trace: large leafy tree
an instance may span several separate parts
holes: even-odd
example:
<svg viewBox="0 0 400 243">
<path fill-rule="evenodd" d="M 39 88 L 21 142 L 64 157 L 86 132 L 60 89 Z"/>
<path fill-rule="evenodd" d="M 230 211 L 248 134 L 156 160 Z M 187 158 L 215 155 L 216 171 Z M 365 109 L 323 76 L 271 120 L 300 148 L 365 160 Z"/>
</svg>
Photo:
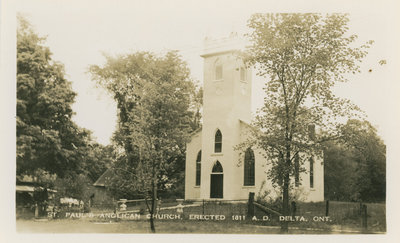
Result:
<svg viewBox="0 0 400 243">
<path fill-rule="evenodd" d="M 113 145 L 109 145 L 105 146 L 94 142 L 90 142 L 85 148 L 86 149 L 85 156 L 83 162 L 83 166 L 85 175 L 89 178 L 91 182 L 95 182 L 108 168 L 110 168 L 115 161 L 116 157 L 116 150 Z"/>
<path fill-rule="evenodd" d="M 189 71 L 186 65 L 175 52 L 168 52 L 163 56 L 159 56 L 146 52 L 135 53 L 116 57 L 107 57 L 107 63 L 102 67 L 94 65 L 90 69 L 94 79 L 111 93 L 117 102 L 119 114 L 119 125 L 113 139 L 123 150 L 113 168 L 116 176 L 110 181 L 113 186 L 122 188 L 133 196 L 140 196 L 150 200 L 148 204 L 148 209 L 151 215 L 150 220 L 151 231 L 155 232 L 153 217 L 155 210 L 155 200 L 160 189 L 167 189 L 183 180 L 185 143 L 189 133 L 198 127 L 199 117 L 198 108 L 195 104 L 196 96 L 193 83 L 189 76 Z"/>
<path fill-rule="evenodd" d="M 291 175 L 295 174 L 294 158 L 298 155 L 321 155 L 318 144 L 323 138 L 312 132 L 310 140 L 307 130 L 315 126 L 325 131 L 324 137 L 335 136 L 339 124 L 334 117 L 350 117 L 356 108 L 348 100 L 337 98 L 331 90 L 335 83 L 346 81 L 345 73 L 354 73 L 359 71 L 359 62 L 367 54 L 366 50 L 372 42 L 367 43 L 359 47 L 352 47 L 357 35 L 347 35 L 348 16 L 341 14 L 332 14 L 324 16 L 320 14 L 255 14 L 249 19 L 248 26 L 253 30 L 249 37 L 252 43 L 248 50 L 248 63 L 256 65 L 258 70 L 257 74 L 268 79 L 264 87 L 266 94 L 265 103 L 254 124 L 262 130 L 255 133 L 255 145 L 265 150 L 270 157 L 272 168 L 267 175 L 281 189 L 283 200 L 283 215 L 290 215 L 289 208 L 289 195 Z M 287 232 L 288 226 L 286 222 L 282 226 L 282 231 Z"/>
<path fill-rule="evenodd" d="M 385 201 L 386 193 L 386 146 L 377 134 L 377 130 L 367 121 L 353 119 L 348 121 L 342 129 L 343 138 L 344 142 L 347 146 L 347 150 L 352 153 L 352 158 L 356 163 L 354 178 L 355 180 L 355 190 L 357 194 L 354 195 L 354 199 L 365 201 Z"/>
<path fill-rule="evenodd" d="M 351 119 L 341 129 L 342 137 L 334 141 L 329 141 L 324 144 L 325 186 L 325 194 L 327 198 L 335 200 L 354 201 L 370 201 L 374 202 L 381 201 L 385 201 L 386 193 L 386 147 L 378 135 L 376 129 L 367 121 Z"/>
<path fill-rule="evenodd" d="M 324 194 L 325 198 L 329 200 L 346 201 L 352 201 L 357 199 L 355 197 L 357 190 L 355 187 L 356 170 L 357 166 L 352 152 L 343 144 L 336 141 L 328 141 L 324 143 Z"/>
<path fill-rule="evenodd" d="M 89 132 L 78 127 L 71 119 L 73 112 L 71 106 L 74 101 L 76 94 L 71 87 L 71 82 L 65 79 L 63 65 L 52 60 L 49 48 L 44 45 L 45 38 L 39 37 L 33 30 L 29 23 L 23 17 L 19 16 L 17 34 L 17 118 L 17 174 L 23 174 L 34 175 L 37 168 L 62 177 L 68 171 L 81 171 L 80 162 L 84 153 L 84 149 Z"/>
</svg>

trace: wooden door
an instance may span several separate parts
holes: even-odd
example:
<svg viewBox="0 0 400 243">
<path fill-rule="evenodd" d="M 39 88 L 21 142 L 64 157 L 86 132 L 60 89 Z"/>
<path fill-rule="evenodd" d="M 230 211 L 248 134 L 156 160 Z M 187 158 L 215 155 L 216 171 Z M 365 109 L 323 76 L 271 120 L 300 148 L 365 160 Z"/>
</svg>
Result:
<svg viewBox="0 0 400 243">
<path fill-rule="evenodd" d="M 211 174 L 211 178 L 210 193 L 210 198 L 223 198 L 223 175 L 222 173 L 220 174 Z"/>
</svg>

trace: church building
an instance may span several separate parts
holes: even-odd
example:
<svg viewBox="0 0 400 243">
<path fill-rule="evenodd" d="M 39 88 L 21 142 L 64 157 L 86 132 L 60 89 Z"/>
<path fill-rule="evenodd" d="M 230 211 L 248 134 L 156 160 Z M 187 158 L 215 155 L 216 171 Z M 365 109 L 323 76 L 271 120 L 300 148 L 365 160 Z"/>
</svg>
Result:
<svg viewBox="0 0 400 243">
<path fill-rule="evenodd" d="M 266 173 L 269 169 L 266 159 L 258 149 L 248 148 L 243 154 L 233 148 L 247 139 L 251 118 L 251 104 L 252 74 L 251 69 L 245 67 L 239 51 L 243 45 L 237 35 L 232 34 L 229 38 L 214 40 L 206 39 L 203 56 L 204 62 L 204 68 L 203 119 L 202 128 L 192 134 L 191 140 L 187 143 L 185 181 L 185 200 L 194 200 L 210 199 L 223 200 L 244 200 L 248 199 L 249 192 L 254 192 L 256 196 L 266 190 L 274 194 L 274 190 L 271 183 L 267 178 Z M 324 201 L 324 173 L 322 154 L 319 158 L 311 158 L 303 164 L 307 171 L 292 179 L 295 189 L 300 195 L 300 200 L 307 201 Z M 277 191 L 272 197 L 280 196 Z"/>
</svg>

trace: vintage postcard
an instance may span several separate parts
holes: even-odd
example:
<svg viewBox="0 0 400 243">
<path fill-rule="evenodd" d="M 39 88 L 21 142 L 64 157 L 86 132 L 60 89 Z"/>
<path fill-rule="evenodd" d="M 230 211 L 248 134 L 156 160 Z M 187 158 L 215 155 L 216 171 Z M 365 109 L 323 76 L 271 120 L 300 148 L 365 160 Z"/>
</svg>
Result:
<svg viewBox="0 0 400 243">
<path fill-rule="evenodd" d="M 11 134 L 6 147 L 6 166 L 10 206 L 10 241 L 41 240 L 61 234 L 70 236 L 117 237 L 121 240 L 149 240 L 155 237 L 191 239 L 194 234 L 215 241 L 215 236 L 230 241 L 234 235 L 237 240 L 267 240 L 277 235 L 287 240 L 300 234 L 326 236 L 350 235 L 350 240 L 368 240 L 372 233 L 383 240 L 396 241 L 396 171 L 400 168 L 395 164 L 399 114 L 395 107 L 398 88 L 398 19 L 394 1 L 339 1 L 331 6 L 311 1 L 299 2 L 245 1 L 109 1 L 19 0 L 2 2 L 2 74 L 10 79 L 4 86 L 7 101 L 4 107 L 12 113 L 3 134 Z"/>
</svg>

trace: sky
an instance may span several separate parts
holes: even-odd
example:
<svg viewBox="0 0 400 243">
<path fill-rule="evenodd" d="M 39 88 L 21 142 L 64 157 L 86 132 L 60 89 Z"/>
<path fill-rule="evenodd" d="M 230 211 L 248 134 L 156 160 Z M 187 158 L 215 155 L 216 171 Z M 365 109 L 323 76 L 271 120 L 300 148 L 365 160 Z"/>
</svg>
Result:
<svg viewBox="0 0 400 243">
<path fill-rule="evenodd" d="M 188 63 L 193 78 L 202 82 L 203 71 L 201 54 L 203 49 L 203 41 L 205 37 L 219 38 L 228 36 L 230 32 L 247 33 L 246 22 L 254 12 L 345 12 L 350 13 L 350 32 L 358 35 L 360 43 L 370 40 L 376 41 L 361 66 L 362 73 L 349 77 L 350 82 L 336 87 L 335 92 L 342 97 L 349 98 L 366 112 L 369 121 L 378 128 L 379 133 L 385 140 L 390 131 L 387 125 L 388 106 L 392 101 L 388 93 L 394 92 L 391 87 L 393 81 L 387 71 L 393 66 L 394 54 L 388 46 L 392 45 L 391 32 L 392 10 L 386 5 L 371 1 L 363 5 L 357 5 L 358 1 L 350 1 L 343 5 L 315 4 L 289 4 L 281 1 L 158 1 L 116 1 L 100 0 L 96 1 L 68 0 L 18 0 L 15 5 L 16 11 L 24 14 L 41 36 L 47 36 L 46 44 L 53 53 L 53 59 L 65 64 L 66 78 L 72 81 L 72 86 L 77 95 L 73 108 L 76 113 L 73 118 L 79 126 L 89 129 L 100 144 L 108 144 L 116 125 L 117 117 L 116 104 L 104 89 L 98 87 L 87 72 L 89 65 L 102 65 L 105 60 L 103 54 L 124 54 L 144 50 L 162 53 L 168 50 L 179 50 L 182 57 Z M 263 97 L 262 87 L 265 80 L 258 77 L 253 77 L 252 112 L 262 105 Z M 382 66 L 377 63 L 384 58 L 388 63 Z"/>
</svg>

